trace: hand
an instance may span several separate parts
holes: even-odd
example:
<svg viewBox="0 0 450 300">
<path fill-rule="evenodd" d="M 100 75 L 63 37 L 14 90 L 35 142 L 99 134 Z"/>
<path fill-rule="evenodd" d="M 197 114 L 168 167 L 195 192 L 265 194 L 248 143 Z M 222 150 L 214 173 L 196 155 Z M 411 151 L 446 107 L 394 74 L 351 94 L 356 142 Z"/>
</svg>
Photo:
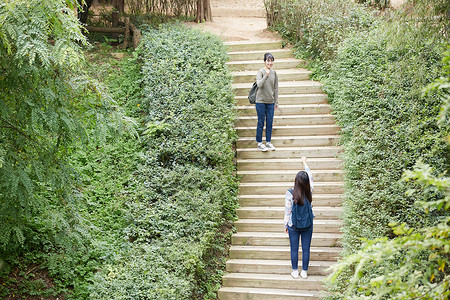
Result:
<svg viewBox="0 0 450 300">
<path fill-rule="evenodd" d="M 306 157 L 304 156 L 302 156 L 301 159 L 304 164 L 306 164 Z"/>
<path fill-rule="evenodd" d="M 267 69 L 265 70 L 266 72 L 267 77 L 270 73 L 270 69 Z"/>
<path fill-rule="evenodd" d="M 278 105 L 275 105 L 275 110 L 277 110 L 278 109 Z"/>
<path fill-rule="evenodd" d="M 286 227 L 284 231 L 287 235 L 288 233 L 288 229 Z"/>
</svg>

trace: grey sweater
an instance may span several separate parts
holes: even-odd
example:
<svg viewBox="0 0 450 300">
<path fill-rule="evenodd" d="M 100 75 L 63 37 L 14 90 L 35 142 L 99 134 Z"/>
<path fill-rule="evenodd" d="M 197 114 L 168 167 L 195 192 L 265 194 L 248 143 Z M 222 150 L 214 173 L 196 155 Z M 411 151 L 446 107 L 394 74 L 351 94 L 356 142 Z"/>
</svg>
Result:
<svg viewBox="0 0 450 300">
<path fill-rule="evenodd" d="M 256 81 L 258 86 L 258 90 L 256 96 L 256 103 L 266 103 L 268 104 L 275 103 L 276 106 L 278 106 L 278 77 L 275 71 L 272 69 L 269 75 L 266 75 L 265 69 L 263 68 L 257 72 Z"/>
</svg>

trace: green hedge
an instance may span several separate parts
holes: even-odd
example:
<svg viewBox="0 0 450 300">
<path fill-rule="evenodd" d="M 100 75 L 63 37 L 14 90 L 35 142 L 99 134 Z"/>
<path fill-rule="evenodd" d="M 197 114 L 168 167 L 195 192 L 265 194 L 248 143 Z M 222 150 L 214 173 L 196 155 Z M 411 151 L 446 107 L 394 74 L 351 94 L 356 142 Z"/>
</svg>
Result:
<svg viewBox="0 0 450 300">
<path fill-rule="evenodd" d="M 437 18 L 425 18 L 421 15 L 395 13 L 379 18 L 374 17 L 371 9 L 346 1 L 316 0 L 302 1 L 281 1 L 273 26 L 287 39 L 296 45 L 296 53 L 311 60 L 310 64 L 315 70 L 314 76 L 323 83 L 337 121 L 342 128 L 341 141 L 344 151 L 345 191 L 343 205 L 344 236 L 343 241 L 344 255 L 351 254 L 360 248 L 362 239 L 369 239 L 386 236 L 392 239 L 395 235 L 388 223 L 403 222 L 413 228 L 436 225 L 445 213 L 434 211 L 427 215 L 424 209 L 414 204 L 418 200 L 432 201 L 442 197 L 441 193 L 426 193 L 415 185 L 400 180 L 405 170 L 411 169 L 419 158 L 433 167 L 436 175 L 449 170 L 449 148 L 445 141 L 449 133 L 449 126 L 437 127 L 437 117 L 443 104 L 439 93 L 422 95 L 423 88 L 443 74 L 441 60 L 445 42 L 440 32 L 446 28 L 444 23 L 436 23 Z M 350 269 L 342 273 L 335 287 L 337 292 L 344 290 L 354 270 Z M 357 284 L 361 288 L 377 275 L 379 270 L 372 270 Z M 418 192 L 411 194 L 405 194 L 410 188 L 417 188 Z M 420 255 L 417 259 L 417 267 L 421 266 Z M 415 17 L 422 21 L 417 25 Z"/>
<path fill-rule="evenodd" d="M 227 59 L 226 51 L 222 43 L 217 37 L 180 26 L 171 25 L 145 32 L 141 44 L 134 61 L 143 65 L 140 80 L 141 94 L 129 103 L 145 129 L 140 137 L 142 145 L 140 156 L 141 163 L 133 175 L 128 188 L 135 196 L 126 203 L 128 225 L 125 229 L 128 249 L 103 268 L 95 277 L 90 296 L 97 299 L 190 299 L 200 297 L 213 298 L 220 284 L 222 260 L 213 257 L 215 248 L 221 248 L 226 237 L 220 233 L 225 223 L 235 217 L 235 208 L 237 204 L 237 181 L 233 175 L 234 167 L 233 163 L 234 153 L 232 146 L 237 137 L 233 128 L 235 117 L 234 98 L 231 86 L 232 79 L 225 66 Z"/>
<path fill-rule="evenodd" d="M 436 168 L 439 173 L 445 171 L 449 165 L 449 150 L 445 142 L 448 130 L 441 130 L 437 125 L 437 116 L 443 103 L 437 95 L 422 96 L 422 89 L 441 74 L 441 49 L 424 40 L 419 47 L 406 43 L 389 47 L 390 39 L 382 28 L 378 28 L 368 33 L 357 33 L 345 40 L 339 51 L 329 74 L 323 81 L 338 122 L 342 129 L 342 144 L 345 148 L 344 163 L 346 188 L 344 208 L 344 245 L 347 251 L 352 251 L 359 247 L 361 237 L 370 238 L 391 235 L 390 222 L 405 222 L 409 225 L 416 228 L 431 224 L 436 221 L 426 217 L 423 210 L 413 205 L 416 198 L 406 196 L 405 193 L 410 186 L 399 180 L 405 169 L 410 169 L 419 158 Z M 419 194 L 415 196 L 420 198 L 424 196 Z"/>
</svg>

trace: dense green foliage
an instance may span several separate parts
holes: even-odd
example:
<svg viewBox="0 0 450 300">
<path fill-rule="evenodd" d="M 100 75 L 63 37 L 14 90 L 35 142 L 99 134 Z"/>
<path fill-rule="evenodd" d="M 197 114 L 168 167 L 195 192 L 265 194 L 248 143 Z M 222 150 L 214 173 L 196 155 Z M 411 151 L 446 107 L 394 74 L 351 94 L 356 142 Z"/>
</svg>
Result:
<svg viewBox="0 0 450 300">
<path fill-rule="evenodd" d="M 330 279 L 336 282 L 341 274 L 350 270 L 355 270 L 346 287 L 346 298 L 358 298 L 362 295 L 379 298 L 400 299 L 422 298 L 427 299 L 447 299 L 450 294 L 450 276 L 449 272 L 450 256 L 450 217 L 448 214 L 436 224 L 424 227 L 412 227 L 404 223 L 390 223 L 396 236 L 393 240 L 384 237 L 366 241 L 360 251 L 346 257 L 334 267 L 335 271 Z M 421 192 L 429 197 L 421 197 L 416 203 L 416 208 L 424 210 L 427 215 L 450 210 L 450 180 L 445 173 L 436 178 L 434 169 L 419 160 L 414 167 L 413 171 L 405 171 L 402 177 L 402 182 L 414 180 L 419 184 L 406 192 L 411 195 Z M 437 124 L 443 128 L 449 128 L 450 117 L 447 113 L 450 102 L 450 51 L 447 51 L 443 60 L 445 75 L 428 86 L 424 93 L 441 91 L 444 104 Z M 450 143 L 449 135 L 446 142 Z"/>
<path fill-rule="evenodd" d="M 213 297 L 220 283 L 220 272 L 207 270 L 218 267 L 213 259 L 206 259 L 218 247 L 223 247 L 218 233 L 225 221 L 234 217 L 237 187 L 233 174 L 233 157 L 232 143 L 236 138 L 233 128 L 235 116 L 230 74 L 225 69 L 226 53 L 220 41 L 215 37 L 181 27 L 168 26 L 146 32 L 134 62 L 142 61 L 141 96 L 133 98 L 129 103 L 146 127 L 140 139 L 143 146 L 140 156 L 140 165 L 126 189 L 135 195 L 126 202 L 129 221 L 126 231 L 129 247 L 96 275 L 91 295 L 95 298 L 136 299 L 146 298 L 171 299 L 190 299 L 202 296 Z"/>
<path fill-rule="evenodd" d="M 329 76 L 325 81 L 328 94 L 339 123 L 342 127 L 342 141 L 345 148 L 344 156 L 346 173 L 345 232 L 345 240 L 347 251 L 358 247 L 358 238 L 362 236 L 368 238 L 389 235 L 391 231 L 388 225 L 391 222 L 407 222 L 410 226 L 419 227 L 436 221 L 425 217 L 422 210 L 412 205 L 415 197 L 404 196 L 409 185 L 399 181 L 404 169 L 410 169 L 420 157 L 441 172 L 447 169 L 449 165 L 448 147 L 445 142 L 449 127 L 441 129 L 436 125 L 436 118 L 442 105 L 441 99 L 436 95 L 422 96 L 422 89 L 440 75 L 440 49 L 434 47 L 432 42 L 424 41 L 420 48 L 413 48 L 407 43 L 386 49 L 389 41 L 382 28 L 366 33 L 358 34 L 348 39 L 340 49 Z"/>
<path fill-rule="evenodd" d="M 375 20 L 371 12 L 366 7 L 347 0 L 325 0 L 303 1 L 281 0 L 265 0 L 268 20 L 271 27 L 276 30 L 289 42 L 295 46 L 297 54 L 303 58 L 312 59 L 320 59 L 321 67 L 326 67 L 328 62 L 334 58 L 340 44 L 347 34 L 357 31 L 370 29 Z"/>
<path fill-rule="evenodd" d="M 8 286 L 17 286 L 21 277 L 27 282 L 22 289 L 32 295 L 54 295 L 67 290 L 61 287 L 74 286 L 74 279 L 85 276 L 85 266 L 90 260 L 88 249 L 89 233 L 79 212 L 75 173 L 70 156 L 80 147 L 88 145 L 91 140 L 101 141 L 133 123 L 116 104 L 99 83 L 82 72 L 85 63 L 82 47 L 88 44 L 81 32 L 78 22 L 71 12 L 76 1 L 19 1 L 3 1 L 0 5 L 0 112 L 0 270 L 2 276 L 15 270 L 15 277 L 4 280 L 0 290 L 1 297 L 9 294 Z M 46 269 L 48 274 L 56 277 L 54 287 L 44 291 L 45 279 L 33 279 L 35 273 L 25 270 L 30 264 L 33 270 Z M 14 287 L 12 293 L 17 293 Z"/>
<path fill-rule="evenodd" d="M 273 27 L 296 46 L 298 54 L 311 60 L 317 78 L 323 82 L 338 123 L 342 128 L 341 143 L 344 148 L 345 192 L 343 206 L 344 256 L 353 253 L 361 248 L 361 238 L 370 239 L 383 237 L 392 238 L 396 235 L 389 223 L 403 223 L 408 227 L 415 229 L 438 224 L 448 212 L 434 210 L 429 214 L 420 206 L 414 205 L 419 199 L 430 202 L 442 197 L 441 193 L 420 191 L 409 195 L 405 192 L 418 184 L 400 180 L 405 169 L 411 169 L 419 158 L 432 167 L 435 176 L 449 169 L 449 147 L 446 141 L 449 131 L 448 122 L 440 128 L 436 121 L 443 104 L 442 89 L 434 93 L 422 94 L 423 88 L 442 75 L 441 57 L 445 47 L 445 36 L 448 25 L 445 8 L 440 5 L 442 1 L 436 0 L 432 4 L 417 0 L 413 10 L 395 12 L 391 11 L 382 18 L 373 16 L 370 9 L 349 1 L 314 0 L 310 1 L 275 1 L 274 20 Z M 358 276 L 358 289 L 351 290 L 347 297 L 364 294 L 364 287 L 372 279 L 384 273 L 382 267 L 399 268 L 407 252 L 401 252 L 395 258 L 372 268 L 364 262 L 360 270 L 364 276 Z M 340 274 L 335 284 L 335 290 L 339 292 L 345 290 L 354 270 L 350 263 Z M 414 260 L 417 268 L 426 267 L 428 258 L 417 251 Z M 406 278 L 396 278 L 407 286 L 412 283 Z"/>
<path fill-rule="evenodd" d="M 25 227 L 34 214 L 33 210 L 40 209 L 40 201 L 33 201 L 32 197 L 36 190 L 47 186 L 56 190 L 67 181 L 63 163 L 58 158 L 60 152 L 67 151 L 66 147 L 74 137 L 85 137 L 81 124 L 77 122 L 75 116 L 77 103 L 72 103 L 68 100 L 72 98 L 79 100 L 74 82 L 70 82 L 64 74 L 60 75 L 56 72 L 65 72 L 71 65 L 64 62 L 63 53 L 47 42 L 49 36 L 54 37 L 59 49 L 69 49 L 74 62 L 80 58 L 80 49 L 74 42 L 85 41 L 74 18 L 70 19 L 62 26 L 53 30 L 45 28 L 50 18 L 64 16 L 64 5 L 49 1 L 49 14 L 34 1 L 27 7 L 24 2 L 8 1 L 0 4 L 1 21 L 0 34 L 0 66 L 1 70 L 0 85 L 2 92 L 0 96 L 0 152 L 1 156 L 0 183 L 1 210 L 0 221 L 2 225 L 0 233 L 0 243 L 3 251 L 9 249 L 14 251 L 16 247 L 22 245 L 26 238 Z M 60 34 L 65 29 L 73 39 L 67 39 Z M 36 19 L 29 19 L 29 15 L 36 14 Z"/>
<path fill-rule="evenodd" d="M 0 232 L 0 296 L 62 296 L 69 299 L 170 299 L 214 298 L 224 265 L 223 258 L 236 204 L 237 183 L 234 174 L 232 145 L 236 138 L 233 128 L 235 115 L 230 75 L 225 68 L 226 51 L 218 38 L 182 27 L 167 27 L 146 33 L 141 49 L 121 61 L 111 58 L 112 48 L 104 44 L 86 50 L 89 65 L 85 62 L 83 48 L 87 43 L 74 16 L 64 5 L 73 2 L 49 1 L 10 1 L 0 4 L 1 27 L 0 126 Z M 136 124 L 132 117 L 141 125 L 135 132 L 132 125 Z"/>
<path fill-rule="evenodd" d="M 394 233 L 399 236 L 392 239 L 385 237 L 367 241 L 360 251 L 346 257 L 338 264 L 333 267 L 335 271 L 330 279 L 335 281 L 341 273 L 354 268 L 355 272 L 346 288 L 346 299 L 359 299 L 363 295 L 370 298 L 407 299 L 419 298 L 426 299 L 447 299 L 450 295 L 450 275 L 448 271 L 450 247 L 450 217 L 446 217 L 436 225 L 417 229 L 412 228 L 404 224 L 399 225 L 393 224 Z M 448 211 L 450 207 L 450 181 L 448 177 L 438 178 L 434 177 L 432 168 L 419 162 L 412 171 L 405 172 L 404 180 L 415 180 L 421 184 L 426 191 L 433 194 L 438 193 L 444 193 L 446 198 L 435 201 L 421 201 L 416 204 L 428 212 L 442 210 Z M 370 279 L 368 284 L 366 278 Z"/>
<path fill-rule="evenodd" d="M 83 62 L 83 56 L 79 44 L 86 44 L 86 40 L 80 31 L 77 21 L 61 1 L 7 1 L 0 4 L 1 27 L 0 32 L 0 67 L 1 71 L 0 84 L 2 92 L 0 96 L 0 151 L 1 155 L 0 180 L 0 222 L 2 226 L 0 230 L 0 251 L 5 255 L 13 253 L 25 243 L 43 243 L 34 236 L 40 232 L 58 232 L 68 225 L 69 219 L 62 223 L 58 219 L 63 216 L 55 211 L 67 209 L 67 217 L 76 218 L 70 211 L 73 204 L 71 188 L 73 184 L 71 168 L 67 158 L 74 150 L 74 140 L 87 143 L 90 136 L 85 130 L 95 124 L 95 137 L 100 138 L 110 131 L 120 129 L 124 117 L 114 103 L 95 81 L 90 79 L 75 68 Z M 43 224 L 35 219 L 46 215 L 46 220 Z M 112 123 L 110 117 L 115 118 L 118 122 Z M 54 40 L 54 45 L 48 42 L 48 38 Z"/>
</svg>

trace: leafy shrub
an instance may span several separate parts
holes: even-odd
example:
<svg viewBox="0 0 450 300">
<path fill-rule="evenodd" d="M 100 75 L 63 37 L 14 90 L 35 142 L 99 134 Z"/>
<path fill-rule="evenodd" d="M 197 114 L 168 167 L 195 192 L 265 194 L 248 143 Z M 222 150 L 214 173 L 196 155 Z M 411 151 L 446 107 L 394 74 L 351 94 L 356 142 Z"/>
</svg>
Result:
<svg viewBox="0 0 450 300">
<path fill-rule="evenodd" d="M 419 157 L 423 157 L 424 161 L 432 165 L 440 172 L 448 168 L 448 148 L 445 142 L 447 131 L 441 131 L 436 123 L 436 117 L 443 102 L 438 95 L 430 95 L 422 97 L 421 89 L 441 74 L 440 57 L 440 48 L 433 46 L 427 41 L 423 41 L 419 48 L 409 46 L 410 42 L 389 47 L 389 37 L 381 27 L 369 33 L 357 33 L 351 38 L 347 39 L 339 51 L 328 78 L 324 78 L 325 86 L 338 121 L 342 128 L 343 144 L 345 148 L 344 158 L 346 174 L 345 231 L 344 243 L 347 250 L 358 248 L 358 237 L 372 238 L 391 234 L 388 223 L 393 222 L 405 222 L 412 227 L 426 225 L 425 222 L 434 222 L 424 218 L 423 211 L 413 206 L 414 198 L 405 197 L 407 185 L 399 181 L 404 169 L 411 168 Z M 405 38 L 414 39 L 413 35 Z"/>
<path fill-rule="evenodd" d="M 142 64 L 141 77 L 136 79 L 142 89 L 138 96 L 130 98 L 128 105 L 144 126 L 141 137 L 142 148 L 138 166 L 130 178 L 127 189 L 134 196 L 127 198 L 125 205 L 127 225 L 124 231 L 127 242 L 122 249 L 95 277 L 90 297 L 103 299 L 188 299 L 204 296 L 213 297 L 221 276 L 214 276 L 221 271 L 208 269 L 213 266 L 209 261 L 212 248 L 221 247 L 220 230 L 222 224 L 235 217 L 237 185 L 233 172 L 234 153 L 232 147 L 236 137 L 233 127 L 235 118 L 234 99 L 231 87 L 231 77 L 225 67 L 227 58 L 226 51 L 219 39 L 210 35 L 183 27 L 171 25 L 147 31 L 133 62 Z"/>
<path fill-rule="evenodd" d="M 345 257 L 360 249 L 362 240 L 378 238 L 390 239 L 396 237 L 390 223 L 404 223 L 407 227 L 415 229 L 436 225 L 449 212 L 437 211 L 427 214 L 425 209 L 415 204 L 418 200 L 432 202 L 443 196 L 438 192 L 426 192 L 418 188 L 416 183 L 400 181 L 405 169 L 411 169 L 419 158 L 432 167 L 436 175 L 449 170 L 449 147 L 445 141 L 449 133 L 449 125 L 439 127 L 435 119 L 444 104 L 439 92 L 422 95 L 423 88 L 442 75 L 441 54 L 446 42 L 444 38 L 448 26 L 445 20 L 446 10 L 440 6 L 440 0 L 433 1 L 432 5 L 425 1 L 415 1 L 417 10 L 390 12 L 380 18 L 371 17 L 370 10 L 346 1 L 336 1 L 335 9 L 321 10 L 323 6 L 331 8 L 330 1 L 276 1 L 281 5 L 273 26 L 298 47 L 298 52 L 307 58 L 316 59 L 316 76 L 322 81 L 338 123 L 342 128 L 341 143 L 345 150 L 343 154 L 345 177 L 343 244 Z M 364 268 L 359 270 L 364 274 L 355 290 L 351 290 L 345 297 L 360 295 L 373 279 L 383 274 L 383 270 L 400 268 L 406 252 L 400 251 L 394 258 L 371 267 L 363 262 Z M 355 271 L 351 264 L 341 270 L 333 285 L 337 299 L 341 297 Z M 341 16 L 331 30 L 321 30 L 331 13 Z M 427 255 L 421 252 L 413 258 L 417 267 L 427 266 Z M 350 11 L 355 12 L 355 23 L 338 21 L 351 19 Z M 405 194 L 411 188 L 417 188 L 420 192 Z"/>
<path fill-rule="evenodd" d="M 388 224 L 393 230 L 394 239 L 387 236 L 369 240 L 365 239 L 361 250 L 345 257 L 335 267 L 331 280 L 334 284 L 333 288 L 341 293 L 346 290 L 345 298 L 357 298 L 363 295 L 399 299 L 420 297 L 427 299 L 447 299 L 449 279 L 448 271 L 449 233 L 449 179 L 443 175 L 448 169 L 448 146 L 437 153 L 436 149 L 446 140 L 444 139 L 430 146 L 432 157 L 425 150 L 414 167 L 414 171 L 405 171 L 401 179 L 396 183 L 405 193 L 404 199 L 414 199 L 415 203 L 407 209 L 417 211 L 423 215 L 422 219 L 404 219 L 400 222 L 395 221 Z M 450 96 L 448 86 L 450 70 L 449 66 L 450 58 L 448 50 L 444 59 L 444 72 L 446 76 L 429 85 L 424 94 L 428 96 L 433 92 L 440 91 L 436 96 L 441 96 L 443 106 L 437 122 L 435 118 L 431 120 L 437 123 L 437 130 L 441 134 L 433 133 L 434 136 L 446 138 L 448 144 L 449 124 L 448 107 Z M 436 163 L 441 170 L 437 171 L 422 162 L 423 157 L 432 162 L 442 158 L 442 163 Z M 410 215 L 406 210 L 397 212 L 401 218 Z M 346 221 L 351 221 L 356 212 L 351 212 Z M 414 180 L 415 184 L 407 186 L 406 182 Z M 347 242 L 347 250 L 353 245 Z M 350 207 L 354 207 L 354 199 Z M 431 138 L 428 131 L 426 135 Z"/>
<path fill-rule="evenodd" d="M 371 11 L 367 10 L 363 5 L 356 4 L 352 1 L 344 0 L 315 0 L 311 1 L 303 0 L 298 1 L 284 0 L 265 0 L 266 8 L 269 25 L 295 46 L 296 50 L 303 58 L 314 59 L 319 59 L 324 63 L 334 58 L 340 44 L 347 34 L 353 31 L 367 30 L 372 27 L 375 20 Z"/>
<path fill-rule="evenodd" d="M 391 224 L 396 235 L 393 240 L 386 237 L 366 241 L 360 251 L 346 257 L 332 268 L 335 270 L 331 280 L 336 280 L 341 273 L 347 270 L 355 270 L 346 289 L 346 299 L 360 299 L 360 296 L 395 299 L 410 299 L 414 298 L 435 299 L 447 299 L 450 294 L 449 285 L 450 278 L 449 272 L 450 232 L 450 217 L 446 217 L 436 225 L 417 229 L 411 228 L 404 224 Z M 420 183 L 427 193 L 443 193 L 443 198 L 433 201 L 417 201 L 417 206 L 428 211 L 449 210 L 450 206 L 450 182 L 448 177 L 434 178 L 433 169 L 419 161 L 412 171 L 406 171 L 402 180 L 414 180 Z"/>
</svg>

